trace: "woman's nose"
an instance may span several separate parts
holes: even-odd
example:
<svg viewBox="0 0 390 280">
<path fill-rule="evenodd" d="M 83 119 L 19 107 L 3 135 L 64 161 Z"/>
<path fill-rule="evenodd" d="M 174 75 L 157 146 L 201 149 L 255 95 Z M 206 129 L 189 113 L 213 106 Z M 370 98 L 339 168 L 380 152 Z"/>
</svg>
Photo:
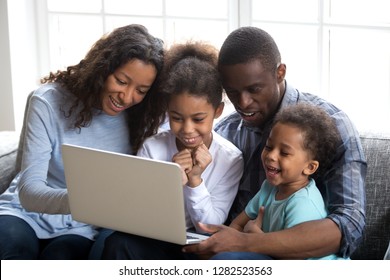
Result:
<svg viewBox="0 0 390 280">
<path fill-rule="evenodd" d="M 131 87 L 130 87 L 125 90 L 125 92 L 124 90 L 120 96 L 124 105 L 129 105 L 133 104 L 134 100 L 135 93 L 135 89 Z"/>
</svg>

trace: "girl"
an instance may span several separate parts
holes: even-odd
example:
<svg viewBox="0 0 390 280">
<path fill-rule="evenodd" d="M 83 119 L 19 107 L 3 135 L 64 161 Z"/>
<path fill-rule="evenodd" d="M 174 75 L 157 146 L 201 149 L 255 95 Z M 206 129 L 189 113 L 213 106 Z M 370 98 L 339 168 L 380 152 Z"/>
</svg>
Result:
<svg viewBox="0 0 390 280">
<path fill-rule="evenodd" d="M 198 42 L 176 45 L 167 52 L 162 77 L 162 84 L 161 91 L 165 98 L 170 129 L 149 138 L 145 141 L 138 153 L 139 156 L 168 161 L 172 161 L 181 165 L 185 201 L 187 229 L 193 228 L 198 231 L 198 223 L 224 223 L 237 191 L 238 185 L 243 169 L 243 161 L 241 152 L 231 143 L 217 134 L 213 130 L 213 120 L 219 117 L 223 111 L 222 88 L 216 67 L 217 59 L 217 52 L 215 48 L 209 45 Z M 193 257 L 182 253 L 179 245 L 164 242 L 122 233 L 116 232 L 106 240 L 103 256 L 108 259 L 180 259 Z"/>
</svg>

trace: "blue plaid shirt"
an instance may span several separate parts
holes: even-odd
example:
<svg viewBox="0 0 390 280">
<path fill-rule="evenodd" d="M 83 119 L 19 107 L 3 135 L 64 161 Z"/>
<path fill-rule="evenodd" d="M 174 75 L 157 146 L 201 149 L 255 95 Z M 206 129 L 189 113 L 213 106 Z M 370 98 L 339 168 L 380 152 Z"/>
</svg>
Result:
<svg viewBox="0 0 390 280">
<path fill-rule="evenodd" d="M 301 102 L 307 102 L 322 108 L 330 114 L 335 120 L 341 136 L 342 141 L 334 157 L 332 167 L 321 177 L 314 178 L 327 206 L 329 213 L 328 217 L 338 225 L 342 233 L 342 239 L 339 254 L 343 257 L 349 257 L 357 247 L 361 239 L 365 221 L 365 181 L 367 165 L 358 133 L 353 124 L 345 113 L 330 103 L 312 94 L 300 92 L 286 83 L 286 90 L 281 104 L 281 108 Z M 260 155 L 270 132 L 272 120 L 262 128 L 244 126 L 239 114 L 235 112 L 222 119 L 215 127 L 215 131 L 235 144 L 243 153 L 245 165 L 238 192 L 230 212 L 228 221 L 230 221 L 242 211 L 248 202 L 258 191 L 265 177 Z"/>
</svg>

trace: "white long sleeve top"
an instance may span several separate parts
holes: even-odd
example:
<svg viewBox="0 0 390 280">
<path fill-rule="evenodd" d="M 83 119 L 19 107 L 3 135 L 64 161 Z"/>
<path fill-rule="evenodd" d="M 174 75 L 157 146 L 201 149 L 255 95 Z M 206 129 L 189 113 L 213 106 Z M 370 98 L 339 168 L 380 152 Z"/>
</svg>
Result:
<svg viewBox="0 0 390 280">
<path fill-rule="evenodd" d="M 186 210 L 186 222 L 187 228 L 194 228 L 198 231 L 197 224 L 198 222 L 214 224 L 220 224 L 224 223 L 237 192 L 239 183 L 243 172 L 243 160 L 241 151 L 230 142 L 213 131 L 213 140 L 210 146 L 209 151 L 212 157 L 212 161 L 207 167 L 202 174 L 202 183 L 198 186 L 194 188 L 185 185 L 183 191 Z M 172 162 L 172 156 L 178 152 L 176 145 L 176 137 L 170 130 L 164 131 L 145 140 L 137 155 L 143 157 Z"/>
</svg>

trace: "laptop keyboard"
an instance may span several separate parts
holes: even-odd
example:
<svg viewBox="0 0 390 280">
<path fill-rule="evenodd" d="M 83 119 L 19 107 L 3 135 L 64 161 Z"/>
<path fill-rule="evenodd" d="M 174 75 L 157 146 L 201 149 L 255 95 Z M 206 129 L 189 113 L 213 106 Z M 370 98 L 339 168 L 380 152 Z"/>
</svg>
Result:
<svg viewBox="0 0 390 280">
<path fill-rule="evenodd" d="M 197 240 L 200 238 L 196 236 L 190 235 L 187 234 L 186 238 L 187 236 L 187 240 Z"/>
</svg>

